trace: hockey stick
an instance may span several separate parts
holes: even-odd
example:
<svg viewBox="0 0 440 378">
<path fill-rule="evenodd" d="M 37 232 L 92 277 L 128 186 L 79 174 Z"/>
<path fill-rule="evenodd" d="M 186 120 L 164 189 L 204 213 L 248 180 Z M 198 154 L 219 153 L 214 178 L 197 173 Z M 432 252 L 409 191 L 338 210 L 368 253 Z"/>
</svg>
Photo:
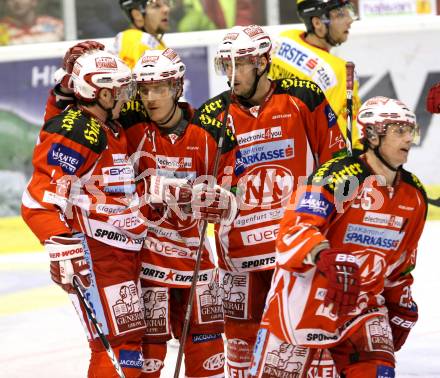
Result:
<svg viewBox="0 0 440 378">
<path fill-rule="evenodd" d="M 353 112 L 353 98 L 354 76 L 354 70 L 355 66 L 353 62 L 346 62 L 346 84 L 347 106 L 347 117 L 346 140 L 346 144 L 348 155 L 351 156 L 352 154 L 352 134 Z"/>
<path fill-rule="evenodd" d="M 428 204 L 438 207 L 440 207 L 440 197 L 439 197 L 436 199 L 428 197 L 427 201 L 428 203 Z"/>
<path fill-rule="evenodd" d="M 202 252 L 204 244 L 208 222 L 207 220 L 202 220 L 202 231 L 200 238 L 200 243 L 196 255 L 196 262 L 187 305 L 183 327 L 179 342 L 180 342 L 176 365 L 174 373 L 174 378 L 179 378 L 179 375 L 182 361 L 184 349 L 189 329 L 190 321 L 193 305 L 193 301 L 199 273 L 200 269 Z M 229 99 L 226 104 L 224 115 L 224 117 L 221 128 L 215 157 L 213 171 L 212 175 L 215 179 L 217 177 L 220 158 L 226 133 L 227 122 L 231 100 Z M 232 89 L 230 94 L 232 97 Z"/>
<path fill-rule="evenodd" d="M 116 357 L 112 348 L 102 330 L 102 329 L 97 320 L 91 305 L 85 296 L 81 288 L 81 284 L 78 282 L 78 278 L 73 275 L 72 284 L 76 292 L 86 311 L 88 317 L 93 324 L 100 339 L 114 367 L 119 377 L 120 378 L 125 378 L 124 373 Z"/>
</svg>

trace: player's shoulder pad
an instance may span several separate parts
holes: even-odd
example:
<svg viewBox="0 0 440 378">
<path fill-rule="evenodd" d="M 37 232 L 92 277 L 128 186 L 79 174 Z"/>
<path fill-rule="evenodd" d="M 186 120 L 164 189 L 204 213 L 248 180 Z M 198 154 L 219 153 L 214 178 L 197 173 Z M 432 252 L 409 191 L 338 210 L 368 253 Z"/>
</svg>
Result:
<svg viewBox="0 0 440 378">
<path fill-rule="evenodd" d="M 218 142 L 220 136 L 223 123 L 217 117 L 226 110 L 227 103 L 231 101 L 229 91 L 226 91 L 207 101 L 198 108 L 195 112 L 191 122 L 207 131 Z M 230 128 L 227 126 L 223 148 L 223 153 L 227 152 L 233 149 L 237 144 L 235 136 Z"/>
<path fill-rule="evenodd" d="M 402 181 L 410 185 L 420 192 L 426 203 L 427 203 L 428 200 L 426 191 L 423 185 L 419 179 L 416 175 L 402 168 L 401 171 L 401 177 Z"/>
<path fill-rule="evenodd" d="M 325 99 L 324 93 L 320 87 L 314 82 L 309 80 L 305 80 L 294 77 L 295 78 L 287 78 L 275 80 L 276 86 L 274 91 L 274 95 L 281 94 L 287 94 L 295 97 L 301 100 L 308 107 L 310 111 L 314 111 L 316 107 L 320 105 Z"/>
<path fill-rule="evenodd" d="M 105 150 L 107 143 L 107 137 L 99 122 L 94 118 L 84 114 L 80 109 L 72 108 L 67 109 L 67 110 L 52 118 L 43 126 L 43 130 L 49 133 L 58 134 L 79 144 L 89 149 L 98 154 Z"/>
<path fill-rule="evenodd" d="M 141 101 L 137 100 L 132 100 L 126 103 L 125 103 L 121 110 L 120 115 L 118 121 L 124 129 L 128 129 L 132 126 L 136 124 L 149 121 L 149 118 L 145 109 Z"/>
<path fill-rule="evenodd" d="M 225 91 L 210 99 L 201 105 L 196 112 L 206 114 L 212 117 L 216 117 L 226 110 L 227 105 L 231 100 L 230 91 Z"/>
<path fill-rule="evenodd" d="M 357 179 L 357 184 L 360 186 L 372 173 L 369 167 L 360 158 L 352 156 L 339 156 L 324 163 L 309 177 L 308 182 L 309 185 L 323 185 L 330 193 L 334 193 L 337 189 L 344 190 L 348 180 Z"/>
</svg>

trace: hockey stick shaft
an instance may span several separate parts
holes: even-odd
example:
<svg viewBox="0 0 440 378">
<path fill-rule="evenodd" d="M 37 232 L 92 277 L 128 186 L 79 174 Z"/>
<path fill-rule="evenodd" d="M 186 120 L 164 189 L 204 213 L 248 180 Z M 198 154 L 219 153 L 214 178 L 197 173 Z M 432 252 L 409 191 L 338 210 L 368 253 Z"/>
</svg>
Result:
<svg viewBox="0 0 440 378">
<path fill-rule="evenodd" d="M 193 306 L 193 302 L 199 274 L 201 262 L 201 258 L 206 236 L 208 221 L 203 219 L 202 224 L 202 228 L 200 238 L 200 242 L 196 256 L 196 262 L 193 274 L 193 279 L 191 285 L 182 331 L 179 341 L 179 348 L 176 365 L 174 373 L 174 378 L 179 378 L 180 370 L 183 357 L 184 347 L 188 335 L 191 316 Z M 229 111 L 230 101 L 227 102 L 219 138 L 215 158 L 212 176 L 216 179 L 218 172 L 220 159 L 226 134 L 227 122 Z"/>
<path fill-rule="evenodd" d="M 346 137 L 346 141 L 347 151 L 350 156 L 352 155 L 352 134 L 353 112 L 353 99 L 354 77 L 354 72 L 355 66 L 353 62 L 346 62 L 346 93 L 347 99 L 346 97 L 347 109 L 347 122 Z"/>
<path fill-rule="evenodd" d="M 81 285 L 78 281 L 78 277 L 74 276 L 72 281 L 72 285 L 77 293 L 78 297 L 86 311 L 88 317 L 94 326 L 99 337 L 112 363 L 117 373 L 120 378 L 125 378 L 124 373 L 120 365 L 110 344 L 103 332 L 102 329 L 97 320 L 91 305 L 85 296 L 82 290 Z"/>
</svg>

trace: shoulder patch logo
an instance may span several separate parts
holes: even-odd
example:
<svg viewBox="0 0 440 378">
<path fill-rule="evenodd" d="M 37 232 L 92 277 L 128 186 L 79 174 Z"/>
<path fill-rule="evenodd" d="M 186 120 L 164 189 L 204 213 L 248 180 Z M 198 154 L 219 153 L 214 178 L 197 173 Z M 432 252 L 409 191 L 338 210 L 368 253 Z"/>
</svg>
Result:
<svg viewBox="0 0 440 378">
<path fill-rule="evenodd" d="M 68 109 L 62 120 L 62 124 L 61 126 L 62 128 L 68 130 L 66 131 L 71 131 L 76 120 L 80 117 L 82 111 L 78 110 Z"/>
<path fill-rule="evenodd" d="M 47 161 L 49 165 L 60 166 L 64 173 L 69 174 L 74 174 L 77 170 L 84 162 L 84 157 L 78 152 L 59 143 L 53 143 L 48 153 L 47 157 Z"/>
<path fill-rule="evenodd" d="M 91 118 L 89 122 L 85 125 L 88 127 L 84 130 L 84 136 L 86 140 L 88 140 L 90 144 L 94 145 L 98 145 L 101 126 L 100 125 L 94 118 Z"/>
<path fill-rule="evenodd" d="M 318 94 L 322 94 L 323 92 L 316 83 L 306 80 L 302 80 L 297 78 L 294 78 L 290 79 L 283 79 L 281 82 L 281 87 L 286 90 L 293 87 L 296 88 L 305 88 L 309 89 Z"/>
</svg>

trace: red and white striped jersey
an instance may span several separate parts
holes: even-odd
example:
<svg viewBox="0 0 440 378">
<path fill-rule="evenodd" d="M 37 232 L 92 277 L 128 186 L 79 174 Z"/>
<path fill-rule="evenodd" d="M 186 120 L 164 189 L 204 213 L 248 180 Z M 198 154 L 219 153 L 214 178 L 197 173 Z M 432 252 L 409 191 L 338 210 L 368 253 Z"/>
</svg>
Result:
<svg viewBox="0 0 440 378">
<path fill-rule="evenodd" d="M 415 266 L 418 242 L 424 226 L 427 209 L 426 195 L 420 181 L 411 173 L 401 169 L 393 187 L 386 187 L 383 179 L 376 175 L 362 158 L 346 157 L 331 160 L 322 165 L 309 179 L 307 184 L 298 188 L 292 197 L 290 205 L 282 221 L 277 243 L 277 266 L 267 300 L 263 323 L 280 338 L 298 345 L 314 347 L 330 347 L 353 332 L 371 317 L 386 313 L 385 304 L 396 304 L 401 307 L 411 308 L 413 301 L 410 288 L 413 281 L 411 273 Z M 339 317 L 331 311 L 331 306 L 324 306 L 327 280 L 305 257 L 322 242 L 328 242 L 330 247 L 350 252 L 355 255 L 360 265 L 361 290 L 356 309 L 349 314 Z M 349 181 L 351 186 L 349 196 L 344 194 Z M 381 330 L 370 329 L 374 333 L 381 337 Z"/>
<path fill-rule="evenodd" d="M 81 107 L 72 107 L 52 118 L 42 127 L 33 157 L 34 173 L 23 195 L 22 212 L 24 220 L 42 243 L 51 236 L 81 232 L 106 244 L 129 250 L 140 251 L 146 231 L 146 226 L 139 213 L 139 200 L 134 180 L 134 169 L 128 159 L 126 133 L 118 123 L 104 124 Z"/>
<path fill-rule="evenodd" d="M 140 159 L 135 162 L 139 177 L 145 176 L 148 181 L 148 175 L 156 175 L 174 178 L 187 179 L 191 184 L 195 181 L 200 182 L 200 176 L 212 175 L 217 146 L 216 138 L 219 128 L 214 125 L 204 126 L 192 123 L 193 110 L 187 103 L 178 103 L 183 110 L 185 126 L 182 133 L 175 134 L 157 126 L 154 122 L 149 121 L 144 109 L 139 102 L 134 101 L 125 105 L 119 121 L 126 127 L 131 153 L 140 152 Z M 193 218 L 190 211 L 173 211 L 168 208 L 166 215 L 156 212 L 150 220 L 149 231 L 145 241 L 142 257 L 142 278 L 171 287 L 190 287 L 192 279 L 197 250 L 200 242 L 200 223 Z M 232 133 L 228 132 L 221 156 L 218 182 L 229 188 L 237 184 L 237 175 L 241 172 L 239 163 L 236 163 L 237 146 Z M 210 282 L 214 262 L 209 242 L 205 238 L 199 281 L 203 283 Z"/>
<path fill-rule="evenodd" d="M 345 143 L 337 124 L 335 115 L 319 87 L 312 82 L 298 79 L 287 79 L 274 82 L 270 91 L 263 105 L 248 108 L 241 105 L 235 99 L 229 107 L 228 124 L 234 132 L 240 149 L 241 157 L 246 169 L 246 175 L 240 179 L 238 186 L 242 194 L 239 215 L 231 226 L 216 227 L 216 244 L 220 267 L 232 271 L 251 271 L 273 269 L 275 262 L 275 243 L 284 209 L 297 182 L 303 177 L 311 174 L 318 165 L 331 158 L 345 148 Z M 224 118 L 226 104 L 230 101 L 229 92 L 225 92 L 205 103 L 198 110 L 195 119 L 202 124 L 208 124 L 214 120 Z"/>
</svg>

